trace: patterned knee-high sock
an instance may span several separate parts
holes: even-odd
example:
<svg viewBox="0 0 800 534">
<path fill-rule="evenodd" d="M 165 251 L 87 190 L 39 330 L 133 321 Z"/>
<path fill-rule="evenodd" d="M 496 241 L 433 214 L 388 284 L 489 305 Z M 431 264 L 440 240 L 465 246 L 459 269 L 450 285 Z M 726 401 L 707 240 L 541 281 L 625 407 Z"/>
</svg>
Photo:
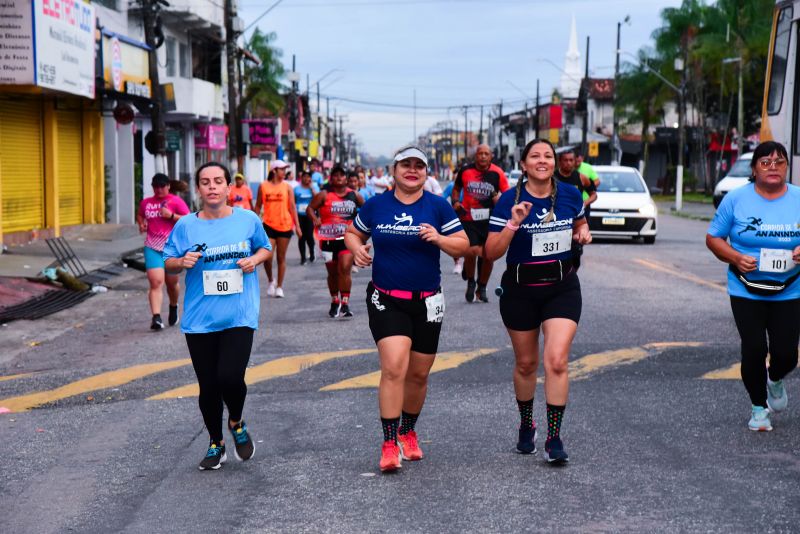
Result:
<svg viewBox="0 0 800 534">
<path fill-rule="evenodd" d="M 565 405 L 560 406 L 548 404 L 547 405 L 547 418 L 548 424 L 547 435 L 547 439 L 558 438 L 560 434 L 560 429 L 563 419 Z"/>
<path fill-rule="evenodd" d="M 524 401 L 517 399 L 517 402 L 520 415 L 520 429 L 529 429 L 533 427 L 533 404 L 534 400 L 532 397 L 530 400 Z"/>
<path fill-rule="evenodd" d="M 404 435 L 414 430 L 416 422 L 420 414 L 413 414 L 403 411 L 402 412 L 402 417 L 401 424 L 399 432 L 400 435 Z"/>
<path fill-rule="evenodd" d="M 384 441 L 391 441 L 396 443 L 397 439 L 398 428 L 400 423 L 400 418 L 398 417 L 396 418 L 381 418 L 382 428 L 383 429 Z"/>
</svg>

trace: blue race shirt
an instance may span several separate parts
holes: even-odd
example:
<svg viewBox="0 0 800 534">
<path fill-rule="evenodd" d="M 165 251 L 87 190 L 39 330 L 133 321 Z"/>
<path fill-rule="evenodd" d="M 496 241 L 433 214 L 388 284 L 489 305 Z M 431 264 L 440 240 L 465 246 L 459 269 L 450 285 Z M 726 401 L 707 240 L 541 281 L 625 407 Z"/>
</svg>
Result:
<svg viewBox="0 0 800 534">
<path fill-rule="evenodd" d="M 764 279 L 782 281 L 795 274 L 800 266 L 794 265 L 788 272 L 762 272 L 761 257 L 762 249 L 791 250 L 800 245 L 800 187 L 788 184 L 788 191 L 778 199 L 767 200 L 756 192 L 754 184 L 750 183 L 726 194 L 716 212 L 708 231 L 711 236 L 729 240 L 731 246 L 739 252 L 758 259 L 758 270 L 744 274 L 750 280 Z M 800 298 L 800 281 L 796 281 L 779 294 L 768 296 L 749 293 L 743 284 L 729 269 L 728 274 L 728 291 L 731 296 L 760 300 L 778 301 Z M 790 258 L 788 267 L 792 267 Z"/>
<path fill-rule="evenodd" d="M 551 197 L 540 199 L 531 195 L 523 185 L 519 202 L 526 201 L 532 203 L 531 211 L 511 240 L 506 256 L 507 265 L 556 260 L 565 260 L 571 258 L 571 233 L 575 222 L 585 217 L 581 192 L 572 185 L 557 181 L 555 220 L 548 223 L 542 222 L 551 208 Z M 515 188 L 511 188 L 502 194 L 491 214 L 489 228 L 490 232 L 501 232 L 511 217 L 511 210 L 514 204 Z M 554 236 L 556 232 L 565 232 L 563 243 L 551 242 L 548 248 L 554 252 L 550 254 L 538 254 L 534 256 L 534 250 L 537 245 L 535 241 Z M 569 240 L 567 241 L 565 231 L 569 231 Z M 538 245 L 540 253 L 545 247 Z"/>
<path fill-rule="evenodd" d="M 307 188 L 299 185 L 294 188 L 295 200 L 297 211 L 300 216 L 306 216 L 306 209 L 310 203 L 315 193 L 314 189 L 311 187 Z"/>
<path fill-rule="evenodd" d="M 203 282 L 203 271 L 237 269 L 236 263 L 239 259 L 253 255 L 259 248 L 272 249 L 259 218 L 254 212 L 234 207 L 232 215 L 221 219 L 209 220 L 199 219 L 197 212 L 181 218 L 173 229 L 162 253 L 165 259 L 182 257 L 198 245 L 205 245 L 203 255 L 194 267 L 186 270 L 185 282 L 184 311 L 181 320 L 181 332 L 190 334 L 214 332 L 236 327 L 258 328 L 260 297 L 257 271 L 243 275 L 243 292 L 227 295 L 204 295 Z"/>
<path fill-rule="evenodd" d="M 401 203 L 392 192 L 374 196 L 362 206 L 354 222 L 355 229 L 372 237 L 374 250 L 373 269 L 373 283 L 379 288 L 388 290 L 435 291 L 441 286 L 440 259 L 440 248 L 423 240 L 419 235 L 420 223 L 428 223 L 442 235 L 446 236 L 462 230 L 458 217 L 444 199 L 426 191 L 421 198 L 409 205 Z"/>
<path fill-rule="evenodd" d="M 375 196 L 375 190 L 369 187 L 363 187 L 358 190 L 358 192 L 362 197 L 365 202 L 374 196 Z"/>
<path fill-rule="evenodd" d="M 318 189 L 319 190 L 322 186 L 324 183 L 324 178 L 321 172 L 314 172 L 311 177 L 312 179 L 312 183 L 316 185 Z"/>
</svg>

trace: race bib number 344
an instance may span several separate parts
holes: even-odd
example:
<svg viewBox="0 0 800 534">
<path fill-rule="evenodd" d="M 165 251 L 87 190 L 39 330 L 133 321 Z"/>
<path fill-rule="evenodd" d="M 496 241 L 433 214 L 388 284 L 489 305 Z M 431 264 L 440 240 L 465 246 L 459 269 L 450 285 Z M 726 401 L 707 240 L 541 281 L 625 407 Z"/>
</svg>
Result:
<svg viewBox="0 0 800 534">
<path fill-rule="evenodd" d="M 228 270 L 215 270 L 203 271 L 203 281 L 204 295 L 214 295 L 218 296 L 242 293 L 243 289 L 243 273 L 241 269 L 230 269 Z"/>
<path fill-rule="evenodd" d="M 539 256 L 547 256 L 561 253 L 569 251 L 571 247 L 572 237 L 572 229 L 566 229 L 557 231 L 540 233 L 532 235 L 532 254 L 534 257 Z"/>
<path fill-rule="evenodd" d="M 441 292 L 425 298 L 425 302 L 427 310 L 427 322 L 442 322 L 445 310 L 445 305 L 444 296 Z"/>
</svg>

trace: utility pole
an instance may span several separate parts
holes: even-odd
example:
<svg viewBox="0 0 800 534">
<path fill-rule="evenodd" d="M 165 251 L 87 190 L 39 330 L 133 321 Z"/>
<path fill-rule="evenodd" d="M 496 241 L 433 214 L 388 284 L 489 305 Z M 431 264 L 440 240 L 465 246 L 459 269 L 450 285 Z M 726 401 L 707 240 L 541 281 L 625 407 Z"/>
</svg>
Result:
<svg viewBox="0 0 800 534">
<path fill-rule="evenodd" d="M 619 123 L 617 109 L 616 111 L 619 79 L 620 53 L 621 41 L 621 27 L 622 23 L 618 21 L 617 28 L 617 41 L 615 58 L 614 88 L 612 102 L 613 123 L 612 130 L 612 163 L 618 165 L 620 160 L 617 156 L 618 136 Z"/>
<path fill-rule="evenodd" d="M 465 120 L 464 137 L 463 143 L 464 151 L 464 159 L 467 159 L 467 146 L 468 124 L 468 107 L 464 105 L 464 116 Z"/>
<path fill-rule="evenodd" d="M 416 88 L 413 91 L 413 107 L 414 111 L 413 116 L 413 142 L 416 143 L 417 141 L 417 128 L 416 117 L 417 113 L 416 94 Z"/>
<path fill-rule="evenodd" d="M 332 158 L 334 162 L 340 162 L 341 158 L 338 147 L 337 124 L 337 109 L 334 109 L 333 122 L 333 141 L 332 145 L 333 153 L 333 158 Z"/>
<path fill-rule="evenodd" d="M 480 107 L 480 123 L 478 135 L 478 140 L 479 144 L 483 144 L 483 115 L 484 107 L 482 104 Z"/>
<path fill-rule="evenodd" d="M 290 100 L 289 127 L 289 137 L 291 159 L 294 166 L 295 176 L 299 175 L 298 174 L 296 144 L 295 145 L 296 135 L 296 131 L 298 116 L 298 108 L 297 104 L 299 76 L 296 71 L 296 57 L 293 53 L 292 60 L 292 70 L 290 78 L 292 84 Z"/>
<path fill-rule="evenodd" d="M 160 8 L 158 0 L 142 0 L 142 16 L 146 43 L 150 48 L 148 53 L 149 75 L 151 82 L 151 96 L 152 102 L 150 111 L 152 130 L 155 137 L 155 151 L 154 155 L 155 171 L 159 173 L 167 173 L 165 123 L 162 108 L 162 93 L 159 78 L 157 54 L 156 50 L 163 44 L 164 38 L 160 25 L 160 20 L 159 16 Z M 164 4 L 168 5 L 164 0 Z"/>
<path fill-rule="evenodd" d="M 743 85 L 743 58 L 741 54 L 741 46 L 740 48 L 738 79 L 738 115 L 737 128 L 739 133 L 737 146 L 738 148 L 737 155 L 737 159 L 742 156 L 744 148 L 744 108 Z"/>
<path fill-rule="evenodd" d="M 675 70 L 681 71 L 681 83 L 679 89 L 679 131 L 678 160 L 676 174 L 675 208 L 677 212 L 682 210 L 683 179 L 684 167 L 684 155 L 686 139 L 685 132 L 685 99 L 686 69 L 685 56 L 675 60 Z"/>
<path fill-rule="evenodd" d="M 331 154 L 332 150 L 331 144 L 330 111 L 330 101 L 329 97 L 326 97 L 326 149 L 323 155 L 325 159 L 333 159 Z"/>
<path fill-rule="evenodd" d="M 502 123 L 503 109 L 503 102 L 501 99 L 499 106 L 499 124 L 498 129 L 499 151 L 499 158 L 501 162 L 503 162 L 505 168 L 505 158 L 503 152 L 503 127 Z"/>
<path fill-rule="evenodd" d="M 224 8 L 225 24 L 227 80 L 228 117 L 229 153 L 230 167 L 235 171 L 240 168 L 241 159 L 239 141 L 239 127 L 236 84 L 237 78 L 236 74 L 237 50 L 236 40 L 237 36 L 234 30 L 234 20 L 236 16 L 233 0 L 225 0 Z"/>
<path fill-rule="evenodd" d="M 343 125 L 343 118 L 340 114 L 339 119 L 339 143 L 341 150 L 340 164 L 346 164 L 346 160 L 344 152 L 345 146 L 344 140 Z"/>
<path fill-rule="evenodd" d="M 537 78 L 536 85 L 536 91 L 535 114 L 535 138 L 539 138 L 540 134 L 539 117 L 539 110 L 540 88 L 540 82 Z"/>
<path fill-rule="evenodd" d="M 321 134 L 321 119 L 322 119 L 320 103 L 320 91 L 319 82 L 316 83 L 317 95 L 317 116 L 318 114 L 317 121 L 317 142 L 319 147 L 322 147 L 323 145 Z M 318 152 L 321 150 L 318 147 Z"/>
<path fill-rule="evenodd" d="M 588 123 L 589 118 L 588 101 L 589 97 L 588 93 L 589 89 L 589 63 L 590 41 L 590 37 L 586 36 L 586 48 L 585 71 L 584 79 L 582 83 L 584 85 L 585 105 L 583 120 L 582 131 L 581 154 L 585 155 L 587 151 Z M 617 47 L 619 49 L 619 43 Z"/>
</svg>

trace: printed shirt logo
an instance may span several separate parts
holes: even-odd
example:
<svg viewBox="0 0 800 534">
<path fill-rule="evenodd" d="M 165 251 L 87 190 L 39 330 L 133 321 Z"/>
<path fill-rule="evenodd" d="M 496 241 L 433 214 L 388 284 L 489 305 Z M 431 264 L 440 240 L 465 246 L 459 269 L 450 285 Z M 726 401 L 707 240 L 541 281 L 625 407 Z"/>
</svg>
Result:
<svg viewBox="0 0 800 534">
<path fill-rule="evenodd" d="M 540 222 L 544 220 L 548 214 L 549 210 L 545 208 L 542 208 L 541 214 L 536 214 L 536 216 Z M 554 217 L 553 222 L 557 222 L 558 220 L 554 211 Z"/>
<path fill-rule="evenodd" d="M 399 217 L 395 215 L 394 218 L 398 226 L 402 223 L 407 222 L 409 226 L 413 224 L 413 218 L 411 215 L 407 215 L 404 211 Z"/>
<path fill-rule="evenodd" d="M 789 238 L 796 238 L 800 237 L 800 223 L 791 223 L 787 224 L 775 223 L 764 223 L 763 219 L 755 217 L 747 217 L 744 229 L 738 232 L 739 237 L 748 232 L 755 232 L 753 237 L 776 238 L 788 241 Z"/>
<path fill-rule="evenodd" d="M 486 200 L 492 197 L 495 192 L 495 188 L 493 184 L 481 181 L 471 181 L 466 184 L 466 189 L 467 193 L 477 200 Z"/>
<path fill-rule="evenodd" d="M 395 224 L 378 224 L 375 229 L 381 232 L 389 234 L 408 235 L 414 235 L 418 234 L 421 228 L 419 225 L 414 225 L 413 216 L 404 212 L 399 215 L 401 216 L 394 215 Z"/>
<path fill-rule="evenodd" d="M 762 225 L 762 219 L 754 217 L 749 217 L 745 228 L 738 233 L 739 236 L 746 232 L 751 231 L 758 231 L 758 227 Z"/>
<path fill-rule="evenodd" d="M 211 247 L 207 247 L 204 251 L 203 260 L 205 264 L 216 263 L 218 262 L 223 265 L 235 264 L 238 259 L 249 257 L 251 254 L 250 242 L 246 241 Z"/>
<path fill-rule="evenodd" d="M 331 214 L 339 215 L 350 216 L 355 213 L 356 207 L 356 203 L 350 200 L 345 200 L 343 201 L 336 201 L 332 203 L 330 208 Z"/>
</svg>

